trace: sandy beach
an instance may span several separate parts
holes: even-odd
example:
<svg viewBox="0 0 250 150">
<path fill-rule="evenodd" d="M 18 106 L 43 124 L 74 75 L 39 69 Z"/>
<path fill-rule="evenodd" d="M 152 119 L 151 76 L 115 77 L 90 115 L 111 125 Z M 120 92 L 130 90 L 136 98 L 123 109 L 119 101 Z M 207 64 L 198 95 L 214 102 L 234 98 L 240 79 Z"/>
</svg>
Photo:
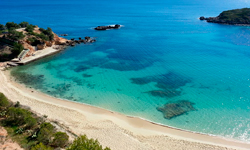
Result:
<svg viewBox="0 0 250 150">
<path fill-rule="evenodd" d="M 68 127 L 68 129 L 78 135 L 82 134 L 86 134 L 88 137 L 98 139 L 103 146 L 107 146 L 114 150 L 169 150 L 167 149 L 176 150 L 185 149 L 190 150 L 211 149 L 215 150 L 234 149 L 250 149 L 250 144 L 228 139 L 193 133 L 163 126 L 138 118 L 126 116 L 118 113 L 109 111 L 104 109 L 91 106 L 70 101 L 61 100 L 27 88 L 13 81 L 9 74 L 9 71 L 0 71 L 0 92 L 4 93 L 9 99 L 15 102 L 18 101 L 23 105 L 25 105 L 31 108 L 31 110 L 41 115 L 47 115 L 49 119 L 54 120 Z"/>
</svg>

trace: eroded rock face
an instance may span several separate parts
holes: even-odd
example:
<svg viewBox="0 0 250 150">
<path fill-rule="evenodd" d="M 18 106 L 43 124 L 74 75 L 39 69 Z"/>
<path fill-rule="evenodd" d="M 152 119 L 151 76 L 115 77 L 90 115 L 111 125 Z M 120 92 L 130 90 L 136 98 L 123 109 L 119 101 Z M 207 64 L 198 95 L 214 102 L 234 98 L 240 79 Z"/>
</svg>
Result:
<svg viewBox="0 0 250 150">
<path fill-rule="evenodd" d="M 0 149 L 5 150 L 23 150 L 23 148 L 21 148 L 18 144 L 14 142 L 10 139 L 8 138 L 8 134 L 6 130 L 2 127 L 0 127 Z"/>
<path fill-rule="evenodd" d="M 53 41 L 46 41 L 45 43 L 47 47 L 50 47 L 54 45 L 56 43 Z"/>
<path fill-rule="evenodd" d="M 172 102 L 168 103 L 163 106 L 164 107 L 157 107 L 157 110 L 163 113 L 164 117 L 164 118 L 169 119 L 171 119 L 178 116 L 188 113 L 190 111 L 192 111 L 197 110 L 192 106 L 196 103 L 189 102 L 191 101 L 183 100 L 178 100 L 180 101 Z"/>
<path fill-rule="evenodd" d="M 41 50 L 46 48 L 46 43 L 42 44 L 38 44 L 37 46 L 37 50 Z"/>
<path fill-rule="evenodd" d="M 54 34 L 54 44 L 59 45 L 61 45 L 65 44 L 68 40 L 64 38 L 59 37 L 58 35 Z"/>
</svg>

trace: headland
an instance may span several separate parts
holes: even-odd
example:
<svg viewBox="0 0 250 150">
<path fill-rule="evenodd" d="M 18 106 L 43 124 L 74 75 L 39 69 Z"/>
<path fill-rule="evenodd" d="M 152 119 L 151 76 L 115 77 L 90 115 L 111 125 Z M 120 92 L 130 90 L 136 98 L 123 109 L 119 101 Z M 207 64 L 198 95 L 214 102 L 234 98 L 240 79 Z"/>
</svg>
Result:
<svg viewBox="0 0 250 150">
<path fill-rule="evenodd" d="M 203 16 L 200 17 L 200 20 L 206 20 L 207 22 L 214 23 L 226 24 L 233 25 L 250 25 L 250 8 L 243 8 L 241 9 L 237 9 L 224 11 L 217 16 L 218 17 L 209 17 L 207 18 Z"/>
</svg>

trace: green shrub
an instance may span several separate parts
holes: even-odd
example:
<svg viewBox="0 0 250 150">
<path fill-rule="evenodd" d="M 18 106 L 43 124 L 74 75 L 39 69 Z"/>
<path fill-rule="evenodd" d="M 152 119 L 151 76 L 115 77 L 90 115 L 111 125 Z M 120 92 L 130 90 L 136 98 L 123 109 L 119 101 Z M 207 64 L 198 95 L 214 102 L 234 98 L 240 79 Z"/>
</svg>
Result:
<svg viewBox="0 0 250 150">
<path fill-rule="evenodd" d="M 54 35 L 51 28 L 48 27 L 47 30 L 43 29 L 44 28 L 40 28 L 38 29 L 42 32 L 41 33 L 39 37 L 46 41 L 49 41 L 50 39 L 50 41 L 54 39 Z M 44 37 L 45 34 L 46 37 Z"/>
<path fill-rule="evenodd" d="M 9 106 L 9 101 L 8 100 L 3 93 L 0 93 L 0 107 L 5 107 Z"/>
<path fill-rule="evenodd" d="M 26 128 L 30 128 L 34 126 L 37 122 L 36 119 L 35 119 L 31 116 L 31 112 L 28 111 L 24 109 L 12 107 L 10 107 L 7 111 L 7 117 L 5 121 L 5 124 L 8 126 L 17 126 L 26 125 Z"/>
<path fill-rule="evenodd" d="M 54 132 L 55 128 L 51 123 L 45 122 L 41 124 L 40 127 L 41 128 L 46 128 L 51 131 Z"/>
<path fill-rule="evenodd" d="M 15 28 L 12 28 L 8 29 L 9 34 L 8 37 L 13 40 L 19 40 L 24 38 L 26 36 L 21 32 L 19 32 L 14 29 Z"/>
<path fill-rule="evenodd" d="M 0 24 L 0 30 L 5 30 L 6 29 L 4 25 Z"/>
<path fill-rule="evenodd" d="M 42 130 L 41 128 L 38 134 L 37 139 L 38 141 L 44 143 L 42 144 L 49 145 L 47 144 L 51 143 L 53 133 L 51 133 L 51 131 L 46 128 L 42 128 Z"/>
<path fill-rule="evenodd" d="M 96 140 L 92 139 L 88 139 L 86 135 L 83 135 L 74 140 L 72 144 L 66 149 L 69 150 L 110 150 L 110 148 L 107 148 L 107 147 L 103 149 L 99 142 Z"/>
<path fill-rule="evenodd" d="M 24 48 L 22 44 L 16 43 L 14 43 L 14 46 L 12 50 L 12 55 L 15 57 L 17 57 L 21 52 Z"/>
<path fill-rule="evenodd" d="M 33 127 L 37 124 L 37 120 L 31 116 L 29 116 L 25 118 L 26 128 L 28 128 L 29 129 Z"/>
<path fill-rule="evenodd" d="M 45 41 L 49 41 L 49 37 L 44 34 L 45 33 L 41 33 L 37 35 L 38 37 Z"/>
<path fill-rule="evenodd" d="M 55 130 L 54 126 L 49 123 L 45 123 L 47 122 L 44 123 L 40 125 L 40 130 L 37 136 L 37 140 L 40 142 L 41 142 L 46 145 L 47 145 L 52 142 L 52 138 L 55 131 Z"/>
<path fill-rule="evenodd" d="M 5 26 L 6 26 L 7 29 L 14 28 L 16 29 L 21 27 L 21 26 L 13 22 L 7 22 Z"/>
<path fill-rule="evenodd" d="M 48 146 L 46 146 L 42 143 L 40 143 L 31 148 L 31 150 L 52 150 L 52 148 Z"/>
<path fill-rule="evenodd" d="M 15 107 L 20 107 L 20 103 L 21 102 L 17 101 L 14 106 Z"/>
<path fill-rule="evenodd" d="M 28 25 L 30 24 L 28 22 L 24 22 L 24 21 L 19 24 L 22 28 L 29 26 Z"/>
<path fill-rule="evenodd" d="M 27 40 L 31 43 L 35 42 L 36 39 L 34 38 L 28 38 Z"/>
<path fill-rule="evenodd" d="M 68 143 L 69 137 L 66 133 L 62 132 L 57 132 L 54 134 L 54 138 L 51 145 L 53 145 L 55 147 L 61 147 L 61 148 L 65 147 Z"/>
<path fill-rule="evenodd" d="M 26 31 L 30 33 L 32 33 L 34 29 L 34 26 L 32 25 L 28 25 L 25 30 Z"/>
</svg>

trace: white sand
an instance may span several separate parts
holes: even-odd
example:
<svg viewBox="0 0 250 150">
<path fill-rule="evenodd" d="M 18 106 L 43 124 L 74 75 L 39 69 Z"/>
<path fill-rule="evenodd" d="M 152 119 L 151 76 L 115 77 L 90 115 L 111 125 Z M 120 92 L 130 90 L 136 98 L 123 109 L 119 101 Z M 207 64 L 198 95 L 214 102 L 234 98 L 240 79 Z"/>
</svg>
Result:
<svg viewBox="0 0 250 150">
<path fill-rule="evenodd" d="M 188 132 L 154 124 L 139 118 L 130 117 L 103 109 L 68 101 L 57 99 L 36 91 L 32 92 L 33 90 L 24 87 L 12 81 L 7 72 L 0 71 L 0 92 L 4 93 L 11 101 L 19 101 L 22 105 L 26 105 L 39 114 L 43 115 L 47 115 L 49 119 L 57 120 L 58 122 L 68 126 L 70 130 L 79 135 L 84 134 L 91 138 L 97 138 L 103 146 L 107 146 L 114 150 L 185 150 L 201 150 L 205 149 L 209 150 L 240 149 L 250 149 L 250 144 L 244 143 L 238 141 L 225 139 L 222 138 Z"/>
</svg>

